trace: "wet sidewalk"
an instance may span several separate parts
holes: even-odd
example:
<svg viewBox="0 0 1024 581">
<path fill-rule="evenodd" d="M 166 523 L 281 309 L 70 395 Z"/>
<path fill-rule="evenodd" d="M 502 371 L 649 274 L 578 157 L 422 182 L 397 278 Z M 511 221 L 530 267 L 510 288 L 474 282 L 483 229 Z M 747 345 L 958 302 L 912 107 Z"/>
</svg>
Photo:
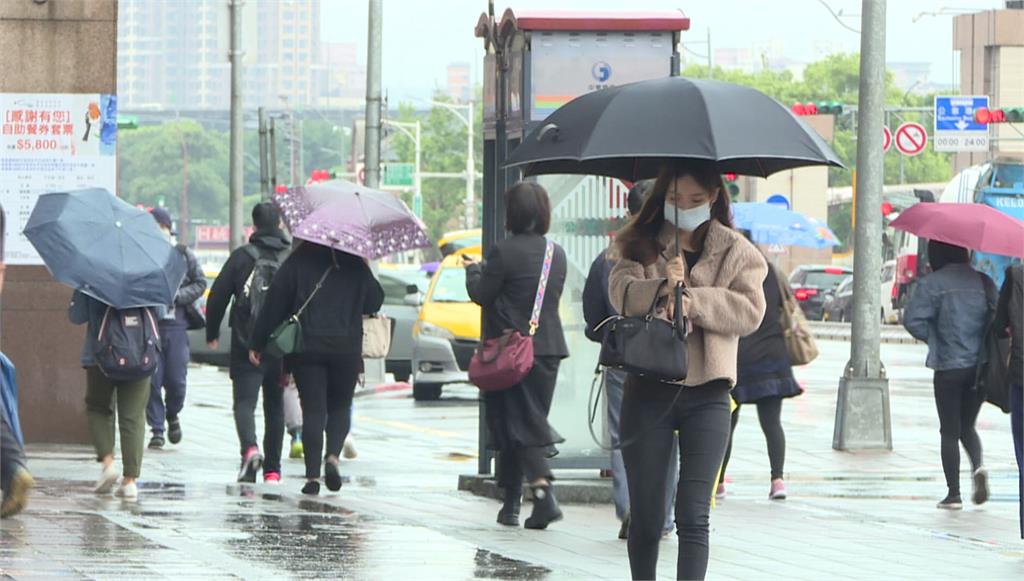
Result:
<svg viewBox="0 0 1024 581">
<path fill-rule="evenodd" d="M 30 466 L 40 482 L 26 514 L 0 522 L 0 575 L 18 579 L 256 579 L 279 578 L 376 579 L 628 579 L 625 543 L 614 538 L 618 527 L 610 505 L 566 505 L 566 519 L 543 533 L 494 525 L 496 502 L 456 491 L 458 476 L 475 470 L 477 408 L 473 388 L 454 388 L 439 403 L 415 404 L 407 392 L 383 392 L 360 397 L 355 405 L 358 459 L 343 463 L 347 481 L 340 493 L 311 498 L 300 495 L 302 461 L 286 460 L 282 486 L 234 484 L 237 454 L 227 375 L 209 367 L 190 370 L 190 392 L 183 420 L 185 439 L 180 446 L 146 454 L 140 498 L 136 503 L 90 493 L 97 469 L 88 447 L 31 447 Z M 993 498 L 988 504 L 951 513 L 933 508 L 945 489 L 938 457 L 938 433 L 929 373 L 919 367 L 924 348 L 913 345 L 883 346 L 891 381 L 896 451 L 849 454 L 830 450 L 838 374 L 850 345 L 824 342 L 822 359 L 797 373 L 809 392 L 783 407 L 788 440 L 787 477 L 790 500 L 768 502 L 768 464 L 754 409 L 743 408 L 731 465 L 730 496 L 713 511 L 709 579 L 1024 579 L 1024 545 L 1017 532 L 1016 478 L 1007 417 L 987 405 L 978 423 L 992 477 Z M 673 578 L 676 541 L 662 542 L 661 577 Z M 964 487 L 969 490 L 965 456 Z M 570 470 L 559 477 L 583 476 Z"/>
</svg>

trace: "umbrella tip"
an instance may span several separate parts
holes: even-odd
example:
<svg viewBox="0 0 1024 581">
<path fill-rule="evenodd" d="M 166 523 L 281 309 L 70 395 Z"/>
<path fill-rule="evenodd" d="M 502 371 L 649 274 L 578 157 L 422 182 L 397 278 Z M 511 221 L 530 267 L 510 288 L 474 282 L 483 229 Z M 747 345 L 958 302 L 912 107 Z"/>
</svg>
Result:
<svg viewBox="0 0 1024 581">
<path fill-rule="evenodd" d="M 543 127 L 536 137 L 537 141 L 543 141 L 546 136 L 550 133 L 553 135 L 553 139 L 556 140 L 558 139 L 560 133 L 560 129 L 557 124 L 549 123 Z"/>
</svg>

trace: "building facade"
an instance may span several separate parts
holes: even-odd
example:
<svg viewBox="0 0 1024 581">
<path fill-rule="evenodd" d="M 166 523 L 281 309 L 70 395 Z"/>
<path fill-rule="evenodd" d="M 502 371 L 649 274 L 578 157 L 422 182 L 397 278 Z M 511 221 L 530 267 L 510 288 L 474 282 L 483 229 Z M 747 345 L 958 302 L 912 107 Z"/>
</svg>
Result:
<svg viewBox="0 0 1024 581">
<path fill-rule="evenodd" d="M 230 23 L 226 0 L 196 0 L 165 2 L 146 0 L 120 0 L 118 24 L 118 92 L 124 109 L 228 109 L 230 102 L 230 67 L 228 61 Z M 320 36 L 321 0 L 280 0 L 272 2 L 246 2 L 242 9 L 242 47 L 244 51 L 243 99 L 245 107 L 318 106 L 328 92 L 329 77 Z"/>
</svg>

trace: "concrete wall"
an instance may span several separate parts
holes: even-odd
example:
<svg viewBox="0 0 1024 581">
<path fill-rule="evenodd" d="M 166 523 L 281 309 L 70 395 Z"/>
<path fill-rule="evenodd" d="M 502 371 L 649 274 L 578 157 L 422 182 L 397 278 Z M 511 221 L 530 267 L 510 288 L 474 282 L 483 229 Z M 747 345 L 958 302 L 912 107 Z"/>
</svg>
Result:
<svg viewBox="0 0 1024 581">
<path fill-rule="evenodd" d="M 8 266 L 2 302 L 2 325 L 0 329 L 3 350 L 14 362 L 18 369 L 21 420 L 26 439 L 31 442 L 89 442 L 84 409 L 85 377 L 79 365 L 79 356 L 84 330 L 67 323 L 66 311 L 71 290 L 54 282 L 44 267 Z M 116 93 L 117 0 L 51 0 L 41 5 L 29 0 L 2 0 L 0 4 L 0 85 L 0 93 Z"/>
<path fill-rule="evenodd" d="M 828 202 L 826 193 L 828 188 L 828 169 L 824 167 L 809 167 L 795 170 L 780 172 L 765 179 L 748 178 L 745 185 L 750 194 L 749 201 L 756 202 L 765 202 L 771 195 L 778 194 L 786 196 L 789 200 L 793 210 L 809 217 L 817 219 L 827 224 L 828 214 Z M 797 266 L 804 264 L 831 264 L 832 249 L 820 250 L 796 247 L 786 247 L 781 254 L 768 253 L 769 248 L 763 247 L 768 257 L 786 275 Z M 801 118 L 823 138 L 830 143 L 833 138 L 835 117 L 831 115 L 814 115 Z"/>
<path fill-rule="evenodd" d="M 962 94 L 989 95 L 994 107 L 1024 106 L 1024 10 L 993 10 L 985 12 L 955 16 L 954 21 L 953 48 L 960 51 L 960 89 Z M 985 162 L 992 157 L 1003 156 L 1024 157 L 1024 142 L 1016 140 L 1021 137 L 1012 128 L 998 125 L 991 133 L 992 145 L 991 152 L 961 153 L 955 154 L 954 173 L 970 166 Z"/>
</svg>

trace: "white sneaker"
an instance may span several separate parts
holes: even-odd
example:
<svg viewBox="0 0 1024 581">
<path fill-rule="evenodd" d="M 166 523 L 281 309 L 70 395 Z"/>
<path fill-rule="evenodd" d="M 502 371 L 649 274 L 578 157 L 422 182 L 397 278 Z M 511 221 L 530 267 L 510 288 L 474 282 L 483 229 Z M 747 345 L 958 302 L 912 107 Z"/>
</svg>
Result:
<svg viewBox="0 0 1024 581">
<path fill-rule="evenodd" d="M 347 459 L 353 459 L 357 458 L 358 454 L 354 444 L 354 438 L 350 433 L 346 438 L 343 445 L 343 457 Z"/>
<path fill-rule="evenodd" d="M 138 499 L 138 489 L 135 482 L 131 482 L 129 483 L 122 483 L 115 494 L 118 497 L 125 499 Z"/>
<path fill-rule="evenodd" d="M 113 489 L 118 480 L 119 474 L 112 462 L 110 465 L 103 467 L 99 478 L 94 488 L 94 492 L 98 494 L 109 494 Z"/>
</svg>

